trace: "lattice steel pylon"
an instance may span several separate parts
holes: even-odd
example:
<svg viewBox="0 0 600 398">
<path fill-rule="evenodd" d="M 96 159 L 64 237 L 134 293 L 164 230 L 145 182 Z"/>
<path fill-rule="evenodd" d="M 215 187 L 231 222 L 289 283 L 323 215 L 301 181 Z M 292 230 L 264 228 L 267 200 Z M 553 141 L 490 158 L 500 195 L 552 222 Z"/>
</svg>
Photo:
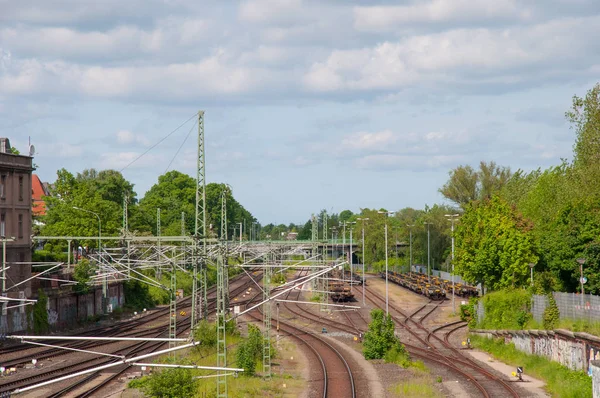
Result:
<svg viewBox="0 0 600 398">
<path fill-rule="evenodd" d="M 328 236 L 327 238 L 328 228 L 328 217 L 326 211 L 323 215 L 323 239 L 325 243 L 322 248 L 322 257 L 323 265 L 326 265 L 327 258 Z M 327 291 L 328 287 L 326 274 L 320 278 L 321 282 L 321 304 L 326 304 L 328 301 L 328 296 Z M 328 309 L 326 305 L 320 305 L 320 311 L 324 311 Z"/>
<path fill-rule="evenodd" d="M 217 320 L 217 367 L 227 367 L 226 331 L 226 316 L 226 307 L 225 298 L 226 292 L 225 287 L 226 267 L 224 259 L 225 249 L 225 242 L 221 246 L 219 254 L 217 258 L 217 310 L 216 314 Z M 217 374 L 217 397 L 227 397 L 227 384 L 225 372 L 220 369 Z"/>
<path fill-rule="evenodd" d="M 175 260 L 171 260 L 171 267 L 170 290 L 170 311 L 169 334 L 169 338 L 174 340 L 177 336 L 176 328 L 177 320 L 177 293 L 176 270 L 176 264 Z M 170 342 L 170 347 L 174 347 L 176 343 L 173 341 Z M 175 257 L 175 253 L 173 253 L 173 258 Z"/>
<path fill-rule="evenodd" d="M 229 193 L 229 188 L 230 187 L 226 186 L 222 193 L 221 204 L 221 225 L 220 236 L 224 246 L 224 285 L 223 283 L 224 291 L 224 298 L 225 312 L 227 313 L 229 309 L 229 289 L 228 266 L 228 259 L 227 232 L 227 196 Z"/>
<path fill-rule="evenodd" d="M 263 281 L 263 300 L 265 300 L 263 307 L 263 322 L 264 326 L 263 337 L 263 376 L 266 380 L 271 378 L 271 356 L 270 341 L 271 319 L 271 302 L 267 301 L 270 296 L 270 287 L 272 271 L 271 267 L 275 262 L 275 254 L 271 249 L 267 255 L 268 257 L 266 267 L 264 268 Z"/>
<path fill-rule="evenodd" d="M 162 251 L 161 250 L 161 243 L 160 239 L 161 233 L 161 209 L 157 207 L 157 217 L 156 226 L 157 232 L 156 232 L 158 240 L 157 239 L 158 252 Z M 156 271 L 155 272 L 156 280 L 160 282 L 162 275 L 161 269 L 159 263 L 157 263 Z"/>
<path fill-rule="evenodd" d="M 312 250 L 311 255 L 313 258 L 313 262 L 316 262 L 316 257 L 318 254 L 318 221 L 315 215 L 313 213 L 311 217 L 312 223 Z M 314 291 L 315 288 L 316 290 L 317 284 L 317 280 L 313 278 L 311 285 Z M 317 269 L 315 266 L 315 270 Z"/>
<path fill-rule="evenodd" d="M 198 136 L 196 198 L 195 227 L 194 231 L 195 241 L 195 252 L 193 268 L 192 310 L 191 319 L 191 326 L 193 330 L 201 316 L 206 316 L 206 211 L 206 195 L 205 162 L 204 127 L 204 111 L 198 111 Z"/>
</svg>

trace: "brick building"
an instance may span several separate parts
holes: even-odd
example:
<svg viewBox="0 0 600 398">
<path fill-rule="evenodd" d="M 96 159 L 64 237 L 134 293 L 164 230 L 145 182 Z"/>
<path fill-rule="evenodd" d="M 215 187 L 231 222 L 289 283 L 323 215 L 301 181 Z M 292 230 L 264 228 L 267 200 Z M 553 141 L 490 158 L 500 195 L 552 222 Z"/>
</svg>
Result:
<svg viewBox="0 0 600 398">
<path fill-rule="evenodd" d="M 10 288 L 19 282 L 31 277 L 31 238 L 32 216 L 32 157 L 13 154 L 8 138 L 0 138 L 0 237 L 5 245 L 5 254 L 4 248 L 0 247 L 3 252 L 0 255 L 5 255 L 5 261 L 1 266 L 8 268 L 5 272 L 5 278 L 1 287 L 9 297 L 31 297 L 30 284 L 24 284 L 14 288 Z"/>
</svg>

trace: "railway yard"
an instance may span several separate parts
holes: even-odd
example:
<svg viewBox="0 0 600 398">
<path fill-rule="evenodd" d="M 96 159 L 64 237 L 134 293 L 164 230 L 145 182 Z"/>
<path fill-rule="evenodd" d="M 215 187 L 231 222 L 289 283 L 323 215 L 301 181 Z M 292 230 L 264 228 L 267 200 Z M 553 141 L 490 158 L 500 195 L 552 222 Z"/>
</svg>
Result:
<svg viewBox="0 0 600 398">
<path fill-rule="evenodd" d="M 279 344 L 290 344 L 297 353 L 295 360 L 280 359 L 274 362 L 274 375 L 285 366 L 285 372 L 305 381 L 303 391 L 292 389 L 287 396 L 324 397 L 348 397 L 401 396 L 392 391 L 416 376 L 414 371 L 380 361 L 366 361 L 362 355 L 361 339 L 368 327 L 370 309 L 385 308 L 385 282 L 381 275 L 371 275 L 366 278 L 365 295 L 366 304 L 362 305 L 362 279 L 356 278 L 354 284 L 339 281 L 339 274 L 329 284 L 334 296 L 329 303 L 361 307 L 360 309 L 333 307 L 328 312 L 316 303 L 308 303 L 312 293 L 309 282 L 280 296 L 284 301 L 270 303 L 273 309 L 277 306 L 277 316 L 273 318 L 272 338 Z M 530 397 L 545 396 L 539 388 L 524 388 L 511 380 L 510 375 L 498 372 L 474 358 L 461 344 L 466 338 L 466 324 L 455 318 L 449 301 L 430 293 L 434 289 L 446 290 L 441 280 L 425 284 L 422 276 L 389 274 L 389 311 L 396 325 L 396 333 L 414 360 L 421 360 L 430 371 L 418 376 L 427 383 L 437 396 L 472 397 Z M 143 354 L 167 348 L 168 342 L 128 342 L 84 341 L 68 343 L 44 340 L 43 344 L 68 346 L 69 351 L 18 344 L 7 345 L 0 350 L 4 366 L 18 369 L 15 373 L 0 380 L 0 392 L 11 391 L 90 368 L 122 361 L 119 357 Z M 107 397 L 125 387 L 126 375 L 140 371 L 134 365 L 121 363 L 116 366 L 38 388 L 18 395 L 25 397 Z M 117 324 L 87 331 L 77 335 L 155 337 L 166 336 L 168 313 L 165 309 L 158 309 Z M 237 275 L 230 285 L 230 295 L 237 305 L 247 306 L 261 301 L 262 295 L 250 277 L 260 282 L 262 273 Z M 258 308 L 237 319 L 241 330 L 248 321 L 261 327 L 262 315 Z M 178 337 L 187 337 L 189 333 L 189 317 L 182 316 L 177 322 Z M 178 305 L 182 315 L 189 311 L 189 300 L 181 299 Z M 215 291 L 209 290 L 209 312 L 213 311 Z M 298 278 L 309 273 L 307 268 L 298 270 L 289 278 Z M 108 353 L 112 355 L 99 357 L 95 352 Z M 31 362 L 34 357 L 38 361 L 34 367 Z M 419 284 L 425 289 L 413 288 Z"/>
</svg>

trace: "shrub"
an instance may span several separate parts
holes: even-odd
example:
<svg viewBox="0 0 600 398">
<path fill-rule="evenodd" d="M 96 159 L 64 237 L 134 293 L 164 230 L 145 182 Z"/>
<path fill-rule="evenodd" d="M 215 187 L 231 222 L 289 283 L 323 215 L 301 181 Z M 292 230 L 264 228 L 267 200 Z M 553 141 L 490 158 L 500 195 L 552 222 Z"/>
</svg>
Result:
<svg viewBox="0 0 600 398">
<path fill-rule="evenodd" d="M 468 327 L 475 327 L 477 322 L 476 313 L 477 298 L 470 298 L 468 304 L 460 305 L 460 319 L 468 323 Z"/>
<path fill-rule="evenodd" d="M 410 357 L 403 344 L 399 343 L 395 344 L 385 353 L 384 358 L 385 362 L 398 364 L 404 368 L 408 368 L 412 363 Z"/>
<path fill-rule="evenodd" d="M 371 311 L 371 317 L 372 321 L 369 323 L 368 330 L 365 334 L 363 342 L 363 354 L 366 359 L 379 359 L 383 358 L 387 351 L 396 345 L 400 344 L 394 333 L 395 326 L 391 316 L 385 316 L 383 310 L 379 309 L 375 309 Z"/>
<path fill-rule="evenodd" d="M 199 342 L 197 347 L 206 348 L 215 348 L 217 344 L 217 334 L 216 323 L 208 322 L 205 318 L 198 323 L 196 328 L 194 332 L 194 340 Z"/>
<path fill-rule="evenodd" d="M 136 280 L 129 280 L 124 283 L 124 293 L 126 300 L 126 307 L 135 310 L 140 310 L 144 308 L 150 308 L 154 307 L 155 303 L 150 294 L 148 285 Z"/>
<path fill-rule="evenodd" d="M 39 289 L 37 302 L 33 306 L 32 312 L 33 322 L 33 330 L 35 334 L 41 334 L 47 332 L 49 329 L 48 313 L 47 310 L 48 297 L 42 289 Z"/>
<path fill-rule="evenodd" d="M 531 293 L 523 289 L 506 289 L 486 294 L 482 298 L 485 311 L 485 316 L 480 326 L 487 329 L 522 329 L 529 319 L 531 300 Z"/>
<path fill-rule="evenodd" d="M 192 373 L 190 369 L 184 369 L 176 368 L 174 369 L 168 369 L 154 374 L 135 383 L 131 383 L 130 386 L 140 388 L 147 396 L 152 397 L 188 398 L 194 396 L 196 389 L 196 382 L 193 377 Z"/>
<path fill-rule="evenodd" d="M 554 298 L 551 292 L 548 296 L 549 302 L 543 313 L 543 325 L 545 329 L 552 329 L 556 328 L 560 320 L 560 313 L 558 307 Z"/>
<path fill-rule="evenodd" d="M 79 294 L 83 294 L 88 293 L 90 289 L 89 282 L 91 277 L 94 273 L 95 269 L 87 259 L 82 259 L 75 267 L 73 273 L 73 278 L 77 283 L 74 287 L 74 291 Z"/>
</svg>

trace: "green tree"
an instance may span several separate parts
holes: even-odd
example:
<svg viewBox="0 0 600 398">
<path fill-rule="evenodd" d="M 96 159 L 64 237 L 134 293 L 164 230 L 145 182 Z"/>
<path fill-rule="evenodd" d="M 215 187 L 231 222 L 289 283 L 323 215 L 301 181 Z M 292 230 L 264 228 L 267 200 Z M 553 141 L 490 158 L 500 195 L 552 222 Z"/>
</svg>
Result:
<svg viewBox="0 0 600 398">
<path fill-rule="evenodd" d="M 471 166 L 459 166 L 449 172 L 449 179 L 439 191 L 443 196 L 462 207 L 473 201 L 489 198 L 493 195 L 498 193 L 511 177 L 511 172 L 509 167 L 500 167 L 493 161 L 488 163 L 481 161 L 479 166 L 479 170 L 475 171 Z"/>
<path fill-rule="evenodd" d="M 94 273 L 96 268 L 91 265 L 90 261 L 86 259 L 83 259 L 75 266 L 73 274 L 73 278 L 77 283 L 74 288 L 74 291 L 80 294 L 84 294 L 90 291 L 90 287 L 89 283 Z"/>
<path fill-rule="evenodd" d="M 528 263 L 537 263 L 538 258 L 533 237 L 531 223 L 503 200 L 496 196 L 491 199 L 486 199 L 479 203 L 474 202 L 466 206 L 465 211 L 456 230 L 456 272 L 462 276 L 467 282 L 485 284 L 488 288 L 494 290 L 506 287 L 516 287 L 526 284 L 529 268 Z"/>
<path fill-rule="evenodd" d="M 371 322 L 369 323 L 368 330 L 364 335 L 363 344 L 363 354 L 366 359 L 382 359 L 387 352 L 394 347 L 400 344 L 399 340 L 394 334 L 395 325 L 390 315 L 386 317 L 383 310 L 379 309 L 375 309 L 371 311 Z"/>
<path fill-rule="evenodd" d="M 37 301 L 33 306 L 32 314 L 33 318 L 33 330 L 35 334 L 40 334 L 45 333 L 49 331 L 49 325 L 47 308 L 48 302 L 48 297 L 42 289 L 38 289 L 38 297 Z"/>
<path fill-rule="evenodd" d="M 559 309 L 555 300 L 553 294 L 548 294 L 548 304 L 544 311 L 543 316 L 543 324 L 544 328 L 549 330 L 553 329 L 557 327 L 560 320 L 560 314 Z"/>
</svg>

